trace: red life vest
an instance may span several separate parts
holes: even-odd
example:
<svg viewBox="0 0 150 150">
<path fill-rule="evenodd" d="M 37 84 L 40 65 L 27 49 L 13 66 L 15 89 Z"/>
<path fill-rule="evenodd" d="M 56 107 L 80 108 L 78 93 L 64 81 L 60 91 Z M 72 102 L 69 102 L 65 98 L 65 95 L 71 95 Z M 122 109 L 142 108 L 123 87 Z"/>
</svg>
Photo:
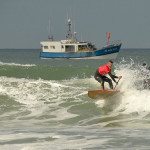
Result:
<svg viewBox="0 0 150 150">
<path fill-rule="evenodd" d="M 110 71 L 111 73 L 111 68 L 106 64 L 102 66 L 101 65 L 98 69 L 98 73 L 99 71 L 100 75 L 105 75 L 109 73 Z"/>
</svg>

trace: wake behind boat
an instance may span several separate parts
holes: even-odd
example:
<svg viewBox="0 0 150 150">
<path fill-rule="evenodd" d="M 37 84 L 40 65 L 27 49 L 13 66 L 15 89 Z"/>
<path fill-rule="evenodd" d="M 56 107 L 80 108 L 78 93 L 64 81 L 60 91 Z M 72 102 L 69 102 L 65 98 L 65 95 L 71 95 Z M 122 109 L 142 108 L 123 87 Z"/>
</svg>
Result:
<svg viewBox="0 0 150 150">
<path fill-rule="evenodd" d="M 71 28 L 71 21 L 72 20 L 68 19 L 68 30 L 66 38 L 66 40 L 56 41 L 53 38 L 53 36 L 50 37 L 48 41 L 45 41 L 41 42 L 42 53 L 41 51 L 40 53 L 40 57 L 43 58 L 65 58 L 70 59 L 68 58 L 75 59 L 115 59 L 121 47 L 121 42 L 116 42 L 112 44 L 109 44 L 110 34 L 110 32 L 108 38 L 107 46 L 104 47 L 99 49 L 96 48 L 95 45 L 90 42 L 86 42 L 78 41 L 76 37 L 76 32 L 72 33 Z"/>
</svg>

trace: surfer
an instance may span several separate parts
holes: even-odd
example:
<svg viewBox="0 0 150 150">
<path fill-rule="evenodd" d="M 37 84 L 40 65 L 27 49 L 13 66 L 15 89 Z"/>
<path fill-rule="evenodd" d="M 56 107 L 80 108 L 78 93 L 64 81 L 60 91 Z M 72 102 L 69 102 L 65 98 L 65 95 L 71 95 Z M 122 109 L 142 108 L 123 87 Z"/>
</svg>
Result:
<svg viewBox="0 0 150 150">
<path fill-rule="evenodd" d="M 113 64 L 113 61 L 110 60 L 108 63 L 101 66 L 97 69 L 94 76 L 95 80 L 97 80 L 100 84 L 101 82 L 102 89 L 104 90 L 105 89 L 104 86 L 104 82 L 108 82 L 109 84 L 110 89 L 113 89 L 113 85 L 112 80 L 117 84 L 119 83 L 114 79 L 116 78 L 120 79 L 123 77 L 121 76 L 116 76 L 111 73 L 111 69 Z M 108 74 L 111 78 L 111 79 L 105 76 Z"/>
</svg>

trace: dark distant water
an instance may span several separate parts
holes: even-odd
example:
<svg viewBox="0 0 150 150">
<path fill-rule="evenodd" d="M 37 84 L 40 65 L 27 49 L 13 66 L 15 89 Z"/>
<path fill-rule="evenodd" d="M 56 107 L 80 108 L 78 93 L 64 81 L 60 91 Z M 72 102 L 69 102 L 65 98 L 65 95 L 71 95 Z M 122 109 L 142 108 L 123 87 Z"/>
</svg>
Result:
<svg viewBox="0 0 150 150">
<path fill-rule="evenodd" d="M 150 78 L 150 74 L 148 69 L 143 67 L 141 63 L 145 63 L 150 67 L 150 49 L 145 50 L 139 49 L 135 49 L 121 50 L 114 64 L 114 70 L 117 75 L 123 75 L 122 79 L 117 87 L 117 88 L 123 92 L 108 99 L 103 99 L 91 100 L 87 95 L 87 91 L 90 89 L 97 89 L 101 86 L 94 80 L 93 75 L 98 66 L 106 62 L 106 60 L 83 60 L 49 59 L 39 59 L 39 50 L 16 50 L 0 50 L 0 149 L 5 150 L 48 150 L 53 149 L 72 150 L 78 150 L 85 149 L 94 150 L 105 149 L 109 150 L 116 149 L 120 150 L 121 149 L 150 149 L 150 89 L 144 88 L 143 81 Z"/>
</svg>

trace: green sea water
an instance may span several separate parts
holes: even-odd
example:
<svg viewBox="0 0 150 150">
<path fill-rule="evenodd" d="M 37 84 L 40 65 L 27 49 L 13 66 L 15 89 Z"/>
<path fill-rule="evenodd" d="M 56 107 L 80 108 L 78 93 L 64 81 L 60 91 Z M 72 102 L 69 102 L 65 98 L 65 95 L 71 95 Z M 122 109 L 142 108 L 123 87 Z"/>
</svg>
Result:
<svg viewBox="0 0 150 150">
<path fill-rule="evenodd" d="M 123 75 L 122 79 L 117 87 L 122 92 L 108 99 L 101 99 L 93 100 L 87 97 L 87 92 L 88 90 L 101 88 L 100 87 L 99 83 L 95 81 L 93 76 L 98 66 L 108 61 L 106 60 L 87 60 L 53 59 L 39 59 L 39 50 L 7 49 L 3 50 L 0 50 L 0 149 L 5 150 L 48 150 L 52 149 L 65 150 L 94 150 L 105 149 L 109 150 L 116 149 L 132 149 L 150 149 L 150 130 L 150 90 L 144 87 L 143 81 L 150 78 L 150 73 L 147 69 L 150 64 L 150 49 L 135 49 L 121 50 L 117 58 L 114 63 L 114 71 L 116 75 Z M 146 63 L 147 67 L 143 67 L 141 63 Z"/>
</svg>

